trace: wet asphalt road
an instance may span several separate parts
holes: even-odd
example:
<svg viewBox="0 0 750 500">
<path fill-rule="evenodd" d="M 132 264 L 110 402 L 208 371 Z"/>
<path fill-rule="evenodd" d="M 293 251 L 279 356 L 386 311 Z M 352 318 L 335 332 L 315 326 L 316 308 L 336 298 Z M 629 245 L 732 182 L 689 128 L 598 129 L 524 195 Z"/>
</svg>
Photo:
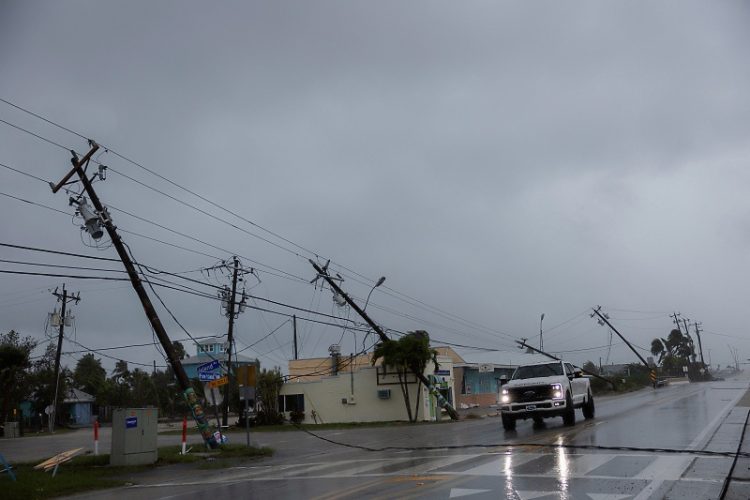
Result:
<svg viewBox="0 0 750 500">
<path fill-rule="evenodd" d="M 536 429 L 531 421 L 519 421 L 515 432 L 503 432 L 499 417 L 426 425 L 320 431 L 319 436 L 340 443 L 369 448 L 398 447 L 382 451 L 371 451 L 334 444 L 300 432 L 253 434 L 254 443 L 275 447 L 275 457 L 243 466 L 217 470 L 188 470 L 183 467 L 164 467 L 134 478 L 138 486 L 85 495 L 100 498 L 290 498 L 504 498 L 525 500 L 576 499 L 607 500 L 677 498 L 705 499 L 716 498 L 733 459 L 726 457 L 675 453 L 651 448 L 735 451 L 749 405 L 747 378 L 717 382 L 676 385 L 597 400 L 597 418 L 586 422 L 578 410 L 576 427 L 563 427 L 561 417 L 548 420 L 544 426 Z M 750 498 L 750 490 L 734 483 L 729 498 Z M 582 449 L 537 446 L 560 445 L 586 446 Z M 243 434 L 232 434 L 232 442 L 244 442 Z M 642 450 L 604 449 L 598 447 L 634 447 Z M 160 446 L 165 439 L 177 441 L 179 436 L 160 437 Z M 418 449 L 425 446 L 439 449 Z"/>
</svg>

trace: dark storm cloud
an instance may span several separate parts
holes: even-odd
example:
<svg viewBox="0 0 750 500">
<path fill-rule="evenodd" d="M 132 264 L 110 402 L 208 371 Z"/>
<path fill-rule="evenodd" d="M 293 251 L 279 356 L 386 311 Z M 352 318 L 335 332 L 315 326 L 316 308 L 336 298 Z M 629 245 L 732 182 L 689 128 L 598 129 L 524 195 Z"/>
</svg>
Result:
<svg viewBox="0 0 750 500">
<path fill-rule="evenodd" d="M 740 304 L 745 291 L 748 204 L 745 199 L 750 70 L 746 60 L 748 9 L 745 3 L 503 3 L 397 2 L 202 3 L 4 2 L 0 19 L 0 94 L 98 140 L 303 245 L 374 278 L 385 273 L 389 286 L 440 308 L 516 336 L 533 336 L 542 310 L 552 326 L 597 303 L 641 311 L 681 309 L 719 331 L 741 334 L 741 319 L 727 316 L 725 307 Z M 309 279 L 313 275 L 305 261 L 152 193 L 114 174 L 99 187 L 107 202 L 251 258 Z M 151 337 L 129 289 L 97 294 L 95 285 L 84 285 L 92 290 L 78 313 L 80 335 L 97 346 Z M 4 210 L 15 213 L 0 223 L 5 240 L 76 251 L 83 249 L 77 231 L 64 217 L 2 198 Z M 67 154 L 4 126 L 0 131 L 0 160 L 54 180 L 66 169 Z M 213 260 L 127 236 L 140 260 L 176 271 L 213 264 Z M 176 313 L 197 333 L 224 331 L 216 303 L 169 294 Z M 336 314 L 328 295 L 314 295 L 309 288 L 267 276 L 255 293 Z M 1 327 L 37 331 L 50 302 L 1 308 Z M 0 177 L 4 189 L 63 210 L 65 199 L 5 170 Z M 606 344 L 607 334 L 590 321 L 559 336 L 558 348 Z M 0 117 L 82 150 L 84 142 L 2 106 Z M 114 212 L 118 226 L 228 257 L 221 252 L 184 240 Z M 507 339 L 472 330 L 463 335 L 428 324 L 435 337 L 481 345 L 507 345 Z M 244 314 L 240 332 L 249 344 L 284 319 Z M 307 355 L 322 353 L 341 333 L 318 326 L 308 332 Z M 665 318 L 645 325 L 629 322 L 630 333 L 642 344 L 671 327 Z M 446 319 L 375 293 L 372 301 L 444 325 Z M 2 278 L 2 293 L 54 285 L 55 279 Z M 101 157 L 113 167 L 163 189 L 173 189 L 110 155 Z M 290 352 L 288 333 L 263 345 L 260 353 L 276 349 L 274 363 L 282 364 Z M 380 321 L 394 328 L 411 329 L 426 325 L 373 308 Z M 347 286 L 363 297 L 369 288 L 348 279 Z"/>
</svg>

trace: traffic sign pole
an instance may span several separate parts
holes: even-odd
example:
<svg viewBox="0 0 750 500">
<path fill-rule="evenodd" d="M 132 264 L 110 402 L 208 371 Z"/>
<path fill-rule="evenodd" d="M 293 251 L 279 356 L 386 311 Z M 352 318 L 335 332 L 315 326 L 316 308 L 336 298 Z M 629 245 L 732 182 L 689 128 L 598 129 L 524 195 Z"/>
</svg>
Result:
<svg viewBox="0 0 750 500">
<path fill-rule="evenodd" d="M 223 444 L 223 438 L 221 430 L 221 422 L 219 416 L 218 408 L 216 404 L 215 397 L 213 389 L 211 389 L 211 396 L 217 422 L 217 426 L 219 435 L 219 444 Z"/>
</svg>

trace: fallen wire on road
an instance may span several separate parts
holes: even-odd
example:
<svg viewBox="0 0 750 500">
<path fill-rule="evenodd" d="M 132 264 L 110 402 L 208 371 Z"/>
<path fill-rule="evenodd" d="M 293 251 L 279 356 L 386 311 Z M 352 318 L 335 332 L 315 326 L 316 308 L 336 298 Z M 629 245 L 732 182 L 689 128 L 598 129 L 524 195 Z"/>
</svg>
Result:
<svg viewBox="0 0 750 500">
<path fill-rule="evenodd" d="M 642 447 L 618 446 L 588 445 L 530 443 L 500 443 L 452 445 L 407 447 L 403 446 L 388 446 L 376 448 L 331 440 L 306 429 L 297 424 L 293 424 L 298 429 L 318 439 L 335 445 L 372 452 L 395 451 L 424 451 L 449 450 L 475 448 L 504 448 L 529 447 L 553 449 L 619 451 L 671 454 L 685 454 L 705 456 L 715 456 L 735 458 L 735 464 L 738 457 L 750 457 L 750 453 L 737 451 L 712 451 L 706 450 Z"/>
<path fill-rule="evenodd" d="M 741 453 L 741 449 L 743 445 L 745 434 L 746 429 L 750 418 L 750 410 L 748 410 L 743 427 L 736 452 L 734 455 L 734 459 L 727 475 L 725 478 L 719 498 L 719 500 L 723 500 L 727 493 L 728 489 L 737 461 L 740 456 L 747 456 L 747 453 Z"/>
</svg>

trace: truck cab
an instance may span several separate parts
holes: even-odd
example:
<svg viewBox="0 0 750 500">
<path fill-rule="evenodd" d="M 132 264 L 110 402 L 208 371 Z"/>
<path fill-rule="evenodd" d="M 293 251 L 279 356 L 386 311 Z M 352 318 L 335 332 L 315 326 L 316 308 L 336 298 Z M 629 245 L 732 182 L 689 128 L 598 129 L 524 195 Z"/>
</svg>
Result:
<svg viewBox="0 0 750 500">
<path fill-rule="evenodd" d="M 537 425 L 545 418 L 561 416 L 565 424 L 571 426 L 575 424 L 575 409 L 582 409 L 584 417 L 588 419 L 594 418 L 595 407 L 589 379 L 582 376 L 582 372 L 571 364 L 563 361 L 552 361 L 518 366 L 508 382 L 501 385 L 498 397 L 498 401 L 504 429 L 509 430 L 515 429 L 515 420 L 532 418 Z"/>
</svg>

